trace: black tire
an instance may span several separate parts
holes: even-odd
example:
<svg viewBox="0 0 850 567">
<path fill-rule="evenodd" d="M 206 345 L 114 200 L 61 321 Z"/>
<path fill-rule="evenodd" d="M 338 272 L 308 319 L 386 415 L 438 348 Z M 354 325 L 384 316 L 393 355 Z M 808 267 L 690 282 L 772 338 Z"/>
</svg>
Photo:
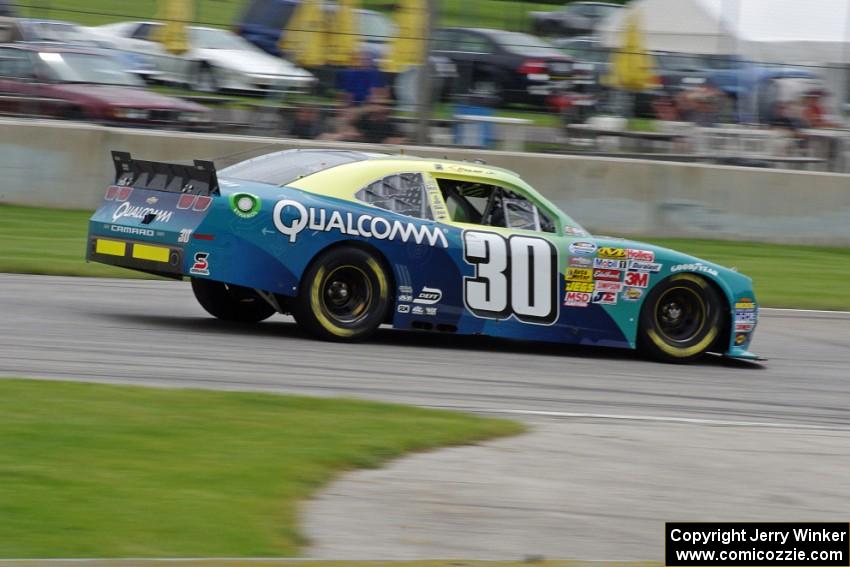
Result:
<svg viewBox="0 0 850 567">
<path fill-rule="evenodd" d="M 383 264 L 378 257 L 366 250 L 356 247 L 344 246 L 327 251 L 316 258 L 303 275 L 298 298 L 292 305 L 292 312 L 298 324 L 311 334 L 326 340 L 353 342 L 365 340 L 385 321 L 392 303 L 390 297 L 390 282 Z"/>
<path fill-rule="evenodd" d="M 199 303 L 208 313 L 220 319 L 230 321 L 255 323 L 266 319 L 276 312 L 273 307 L 250 288 L 243 287 L 205 279 L 193 278 L 191 282 L 194 294 Z"/>
<path fill-rule="evenodd" d="M 703 278 L 694 274 L 684 273 L 674 275 L 658 284 L 647 296 L 642 308 L 638 333 L 638 345 L 643 352 L 657 361 L 684 363 L 697 359 L 714 346 L 720 337 L 724 336 L 723 330 L 727 317 L 719 293 Z"/>
</svg>

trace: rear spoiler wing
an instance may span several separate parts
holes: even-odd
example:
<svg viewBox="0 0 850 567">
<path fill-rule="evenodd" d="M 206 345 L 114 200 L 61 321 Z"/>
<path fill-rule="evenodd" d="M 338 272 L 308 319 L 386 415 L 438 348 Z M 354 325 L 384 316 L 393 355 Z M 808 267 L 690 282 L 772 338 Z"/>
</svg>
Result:
<svg viewBox="0 0 850 567">
<path fill-rule="evenodd" d="M 194 160 L 193 165 L 176 164 L 132 159 L 129 152 L 111 151 L 112 158 L 115 168 L 115 184 L 121 186 L 128 186 L 137 188 L 184 194 L 203 195 L 219 195 L 220 191 L 214 163 L 210 161 Z"/>
</svg>

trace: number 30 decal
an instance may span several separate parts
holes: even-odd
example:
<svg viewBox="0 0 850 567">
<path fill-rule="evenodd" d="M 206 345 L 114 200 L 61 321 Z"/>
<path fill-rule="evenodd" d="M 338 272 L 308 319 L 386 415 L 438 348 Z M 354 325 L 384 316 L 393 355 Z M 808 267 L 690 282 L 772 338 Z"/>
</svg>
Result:
<svg viewBox="0 0 850 567">
<path fill-rule="evenodd" d="M 473 231 L 466 231 L 463 235 L 465 261 L 475 267 L 474 277 L 464 277 L 464 295 L 466 307 L 477 317 L 493 319 L 509 319 L 512 315 L 522 322 L 547 325 L 554 323 L 558 319 L 557 250 L 553 244 L 542 238 L 522 236 L 511 236 L 507 239 L 496 233 Z"/>
</svg>

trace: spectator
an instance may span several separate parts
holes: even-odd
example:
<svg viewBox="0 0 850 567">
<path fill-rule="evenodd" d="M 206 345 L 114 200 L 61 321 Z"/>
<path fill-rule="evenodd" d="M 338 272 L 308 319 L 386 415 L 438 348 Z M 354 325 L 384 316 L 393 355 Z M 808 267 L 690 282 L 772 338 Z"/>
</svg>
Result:
<svg viewBox="0 0 850 567">
<path fill-rule="evenodd" d="M 823 104 L 823 100 L 828 93 L 820 89 L 816 89 L 805 93 L 802 99 L 802 107 L 801 118 L 803 123 L 810 128 L 834 128 L 840 126 L 835 121 L 830 120 Z"/>
<path fill-rule="evenodd" d="M 380 98 L 373 101 L 361 111 L 359 116 L 354 123 L 357 140 L 369 143 L 397 144 L 404 143 L 405 139 L 396 125 L 392 120 L 390 115 L 392 108 L 384 98 Z"/>
<path fill-rule="evenodd" d="M 315 139 L 320 137 L 323 132 L 323 126 L 320 115 L 317 109 L 309 106 L 305 106 L 297 109 L 292 120 L 288 133 L 291 137 L 303 139 Z"/>
<path fill-rule="evenodd" d="M 360 55 L 355 66 L 341 70 L 337 76 L 337 87 L 344 105 L 358 107 L 363 105 L 370 97 L 375 96 L 375 92 L 386 88 L 386 82 L 382 72 L 378 69 L 373 57 L 369 52 L 364 50 Z"/>
</svg>

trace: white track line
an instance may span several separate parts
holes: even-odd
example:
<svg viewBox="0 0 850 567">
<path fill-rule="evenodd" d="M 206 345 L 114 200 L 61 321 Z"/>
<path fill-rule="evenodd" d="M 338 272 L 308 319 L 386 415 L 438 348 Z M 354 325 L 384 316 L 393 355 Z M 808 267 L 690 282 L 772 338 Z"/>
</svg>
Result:
<svg viewBox="0 0 850 567">
<path fill-rule="evenodd" d="M 836 430 L 843 431 L 850 430 L 850 427 L 837 425 L 833 426 L 794 423 L 757 422 L 724 420 L 663 416 L 644 416 L 636 415 L 566 412 L 542 410 L 531 410 L 496 408 L 459 407 L 455 406 L 425 406 L 437 409 L 450 409 L 477 413 L 515 415 L 524 416 L 575 419 L 595 419 L 673 423 L 699 425 L 749 427 L 821 430 Z"/>
<path fill-rule="evenodd" d="M 850 311 L 820 310 L 801 309 L 781 308 L 774 308 L 760 307 L 758 312 L 763 313 L 765 312 L 770 313 L 774 312 L 781 313 L 808 313 L 832 315 L 843 315 L 850 316 Z"/>
</svg>

